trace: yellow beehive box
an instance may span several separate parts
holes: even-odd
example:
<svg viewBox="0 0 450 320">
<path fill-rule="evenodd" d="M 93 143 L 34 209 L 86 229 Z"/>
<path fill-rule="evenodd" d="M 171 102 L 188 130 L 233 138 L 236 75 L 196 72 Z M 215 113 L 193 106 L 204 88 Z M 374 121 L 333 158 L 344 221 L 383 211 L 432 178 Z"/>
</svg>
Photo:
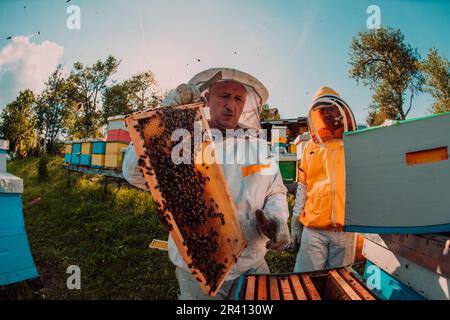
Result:
<svg viewBox="0 0 450 320">
<path fill-rule="evenodd" d="M 65 147 L 65 154 L 71 154 L 72 152 L 72 144 L 66 144 Z"/>
<path fill-rule="evenodd" d="M 115 142 L 106 142 L 106 149 L 105 154 L 108 155 L 115 155 L 122 154 L 122 149 L 128 147 L 128 145 L 127 143 Z"/>
<path fill-rule="evenodd" d="M 82 145 L 82 154 L 88 155 L 92 153 L 92 143 L 90 142 L 83 142 Z"/>
<path fill-rule="evenodd" d="M 111 155 L 109 154 L 105 155 L 105 164 L 104 166 L 108 168 L 118 168 L 120 169 L 122 165 L 122 160 L 123 158 L 122 153 L 118 153 L 120 154 Z"/>
<path fill-rule="evenodd" d="M 289 153 L 296 154 L 296 149 L 297 149 L 295 144 L 290 144 L 289 149 Z"/>
<path fill-rule="evenodd" d="M 105 164 L 105 155 L 103 154 L 93 154 L 92 157 L 92 166 L 94 166 L 103 167 Z"/>
</svg>

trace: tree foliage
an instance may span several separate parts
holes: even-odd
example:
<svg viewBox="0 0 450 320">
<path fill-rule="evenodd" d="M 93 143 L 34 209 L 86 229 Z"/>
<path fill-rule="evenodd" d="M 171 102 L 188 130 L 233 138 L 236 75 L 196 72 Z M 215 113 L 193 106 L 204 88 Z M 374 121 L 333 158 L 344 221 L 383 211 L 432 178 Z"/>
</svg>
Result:
<svg viewBox="0 0 450 320">
<path fill-rule="evenodd" d="M 34 106 L 36 99 L 32 91 L 28 89 L 20 92 L 17 98 L 6 106 L 1 113 L 1 120 L 0 129 L 5 139 L 9 140 L 10 144 L 10 149 L 17 155 L 21 157 L 26 157 L 27 155 L 35 145 L 35 127 L 36 119 L 33 112 Z"/>
<path fill-rule="evenodd" d="M 421 64 L 421 69 L 425 77 L 425 85 L 424 90 L 430 94 L 434 100 L 432 108 L 433 113 L 450 112 L 450 63 L 446 57 L 440 55 L 438 51 L 434 48 L 430 49 L 426 58 Z"/>
<path fill-rule="evenodd" d="M 262 109 L 260 117 L 261 120 L 278 120 L 280 119 L 280 115 L 277 109 L 271 109 L 269 105 L 268 104 L 264 104 L 262 107 Z"/>
<path fill-rule="evenodd" d="M 70 96 L 70 91 L 68 83 L 62 74 L 62 67 L 60 64 L 50 76 L 47 82 L 44 90 L 38 98 L 35 105 L 36 127 L 38 133 L 43 136 L 45 149 L 52 153 L 56 152 L 56 146 L 55 144 L 59 136 L 67 132 L 71 125 L 74 111 L 76 105 L 76 101 L 72 100 Z"/>
<path fill-rule="evenodd" d="M 351 45 L 350 60 L 351 69 L 350 76 L 374 91 L 368 119 L 367 120 L 370 125 L 375 125 L 387 119 L 405 119 L 412 108 L 412 103 L 416 94 L 422 91 L 423 77 L 420 71 L 419 55 L 416 50 L 404 42 L 404 37 L 399 29 L 381 28 L 359 33 L 358 37 L 354 37 Z M 409 99 L 405 104 L 405 101 L 409 92 Z"/>
<path fill-rule="evenodd" d="M 101 113 L 99 109 L 99 103 L 101 100 L 101 95 L 106 87 L 106 82 L 117 70 L 120 63 L 114 56 L 109 56 L 103 61 L 99 60 L 91 66 L 86 66 L 80 62 L 76 62 L 68 79 L 69 85 L 72 89 L 71 94 L 72 99 L 79 102 L 75 115 L 75 119 L 70 131 L 72 138 L 76 139 L 100 137 L 101 133 L 100 131 L 101 125 Z"/>
<path fill-rule="evenodd" d="M 102 113 L 103 117 L 103 124 L 107 124 L 107 118 L 111 116 L 128 114 L 137 111 L 141 111 L 145 109 L 152 109 L 159 105 L 162 100 L 162 96 L 159 92 L 158 86 L 153 73 L 150 70 L 136 75 L 125 81 L 114 85 L 105 89 L 103 96 L 103 109 Z"/>
</svg>

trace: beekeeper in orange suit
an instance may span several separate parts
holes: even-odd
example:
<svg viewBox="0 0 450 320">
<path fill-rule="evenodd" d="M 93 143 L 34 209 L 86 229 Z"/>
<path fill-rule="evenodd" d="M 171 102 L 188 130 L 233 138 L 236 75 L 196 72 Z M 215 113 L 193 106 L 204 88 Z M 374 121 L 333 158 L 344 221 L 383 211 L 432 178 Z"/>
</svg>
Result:
<svg viewBox="0 0 450 320">
<path fill-rule="evenodd" d="M 326 87 L 321 87 L 316 94 L 308 115 L 308 126 L 312 138 L 305 146 L 299 170 L 299 178 L 291 226 L 291 238 L 294 251 L 298 251 L 294 272 L 307 272 L 344 266 L 352 262 L 355 238 L 355 234 L 342 232 L 343 228 L 345 212 L 345 164 L 343 138 L 343 132 L 356 130 L 356 123 L 352 112 L 347 103 L 333 89 Z"/>
</svg>

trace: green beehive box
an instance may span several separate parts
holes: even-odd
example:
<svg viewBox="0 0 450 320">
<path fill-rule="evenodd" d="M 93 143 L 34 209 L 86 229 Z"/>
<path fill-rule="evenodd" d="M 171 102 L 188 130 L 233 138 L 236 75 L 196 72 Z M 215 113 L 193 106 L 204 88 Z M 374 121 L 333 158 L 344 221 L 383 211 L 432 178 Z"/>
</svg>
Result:
<svg viewBox="0 0 450 320">
<path fill-rule="evenodd" d="M 296 179 L 296 156 L 294 153 L 293 155 L 289 154 L 290 155 L 280 155 L 279 162 L 278 162 L 283 181 L 283 182 L 287 183 L 291 183 L 295 181 Z"/>
</svg>

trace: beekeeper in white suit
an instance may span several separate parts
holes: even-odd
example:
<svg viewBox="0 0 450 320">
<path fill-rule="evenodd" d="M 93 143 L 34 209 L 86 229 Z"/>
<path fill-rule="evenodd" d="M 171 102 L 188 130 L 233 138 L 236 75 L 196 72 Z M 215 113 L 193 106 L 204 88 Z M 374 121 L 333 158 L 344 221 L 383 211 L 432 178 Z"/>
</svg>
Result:
<svg viewBox="0 0 450 320">
<path fill-rule="evenodd" d="M 221 142 L 214 141 L 218 155 L 223 148 L 222 142 L 226 146 L 222 165 L 225 177 L 236 208 L 235 214 L 240 224 L 248 244 L 235 265 L 227 276 L 223 285 L 214 298 L 205 295 L 187 267 L 172 238 L 169 235 L 169 257 L 176 267 L 176 274 L 180 289 L 179 299 L 226 299 L 233 281 L 243 273 L 268 273 L 269 269 L 265 259 L 266 249 L 285 250 L 290 246 L 290 238 L 287 220 L 289 215 L 285 188 L 277 164 L 267 151 L 267 142 L 257 137 L 246 138 L 234 136 L 225 136 Z M 224 133 L 228 129 L 260 129 L 259 118 L 262 106 L 268 98 L 268 93 L 264 85 L 251 75 L 234 69 L 222 68 L 214 68 L 199 73 L 187 83 L 179 86 L 164 99 L 163 105 L 170 106 L 192 103 L 205 99 L 210 118 L 209 123 L 211 129 L 217 129 Z M 132 144 L 124 158 L 123 169 L 124 177 L 133 185 L 145 189 L 144 179 L 138 168 L 137 159 Z M 245 146 L 250 154 L 245 161 L 236 161 L 237 157 L 242 160 L 241 153 L 230 157 L 229 153 L 235 151 L 238 144 Z M 221 71 L 221 79 L 209 85 L 209 80 L 219 73 Z M 200 93 L 199 88 L 203 86 L 204 91 Z"/>
</svg>

